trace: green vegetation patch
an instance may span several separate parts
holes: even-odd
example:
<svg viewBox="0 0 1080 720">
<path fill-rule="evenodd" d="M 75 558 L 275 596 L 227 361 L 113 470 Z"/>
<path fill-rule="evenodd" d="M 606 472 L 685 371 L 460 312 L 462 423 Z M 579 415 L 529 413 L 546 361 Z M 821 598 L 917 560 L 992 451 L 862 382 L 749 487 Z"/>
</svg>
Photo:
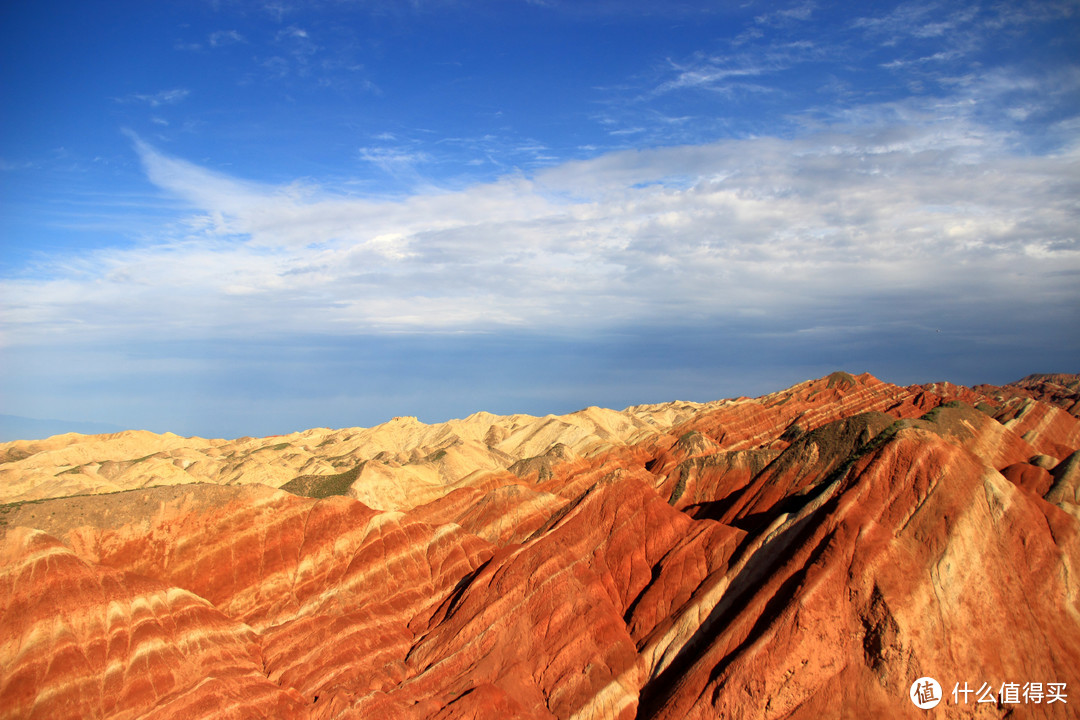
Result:
<svg viewBox="0 0 1080 720">
<path fill-rule="evenodd" d="M 4 526 L 8 525 L 8 520 L 7 516 L 11 513 L 24 505 L 30 504 L 34 505 L 43 503 L 50 498 L 41 498 L 41 499 L 18 501 L 4 504 L 0 504 L 0 526 Z"/>
<path fill-rule="evenodd" d="M 834 469 L 819 485 L 824 488 L 844 476 L 858 460 L 876 451 L 894 438 L 900 430 L 909 427 L 919 427 L 919 422 L 908 419 L 899 419 L 894 422 L 862 445 Z"/>
<path fill-rule="evenodd" d="M 806 434 L 806 430 L 797 423 L 793 423 L 787 427 L 780 437 L 781 440 L 789 442 L 793 442 L 799 438 Z"/>
<path fill-rule="evenodd" d="M 305 475 L 299 476 L 281 486 L 280 489 L 298 496 L 320 499 L 332 496 L 346 496 L 349 488 L 357 479 L 366 463 L 361 463 L 352 469 L 344 472 L 330 475 Z"/>
<path fill-rule="evenodd" d="M 929 422 L 938 422 L 942 413 L 946 409 L 960 409 L 965 408 L 972 409 L 970 405 L 958 400 L 951 400 L 940 405 L 932 409 L 923 415 L 920 419 Z"/>
<path fill-rule="evenodd" d="M 98 499 L 109 496 L 138 493 L 160 488 L 175 489 L 179 487 L 191 487 L 170 485 L 166 486 L 151 485 L 141 488 L 137 488 L 99 493 L 77 493 L 77 494 L 16 501 L 0 505 L 0 526 L 8 525 L 7 516 L 22 507 L 28 505 L 38 505 L 46 503 L 53 503 L 81 498 Z M 64 472 L 71 472 L 79 468 L 74 468 Z"/>
<path fill-rule="evenodd" d="M 827 388 L 840 387 L 844 388 L 857 386 L 857 382 L 854 376 L 846 372 L 840 371 L 836 371 L 827 376 Z"/>
<path fill-rule="evenodd" d="M 681 498 L 685 491 L 687 482 L 686 477 L 686 469 L 680 468 L 680 474 L 673 489 L 670 497 L 668 501 L 669 505 L 674 506 Z"/>
<path fill-rule="evenodd" d="M 29 457 L 34 453 L 18 448 L 9 448 L 0 459 L 0 464 L 11 462 L 16 462 Z"/>
</svg>

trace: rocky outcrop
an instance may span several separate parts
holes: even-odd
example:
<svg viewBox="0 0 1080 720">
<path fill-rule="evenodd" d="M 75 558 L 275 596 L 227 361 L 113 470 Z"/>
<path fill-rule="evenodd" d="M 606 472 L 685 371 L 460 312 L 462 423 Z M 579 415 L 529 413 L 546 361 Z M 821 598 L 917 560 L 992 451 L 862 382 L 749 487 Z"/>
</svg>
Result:
<svg viewBox="0 0 1080 720">
<path fill-rule="evenodd" d="M 1072 684 L 1078 682 L 1078 592 L 1074 580 L 1079 548 L 1076 520 L 1036 497 L 1021 492 L 972 454 L 922 428 L 905 427 L 811 494 L 799 509 L 778 516 L 748 544 L 749 557 L 726 573 L 727 586 L 696 641 L 673 668 L 657 676 L 642 694 L 649 717 L 832 717 L 874 714 L 903 717 L 911 708 L 902 700 L 913 679 L 930 674 L 948 686 L 969 680 L 995 684 L 1023 678 L 1045 677 Z M 1051 716 L 1068 717 L 1066 708 L 1043 708 Z"/>
<path fill-rule="evenodd" d="M 835 374 L 759 398 L 638 406 L 620 412 L 591 408 L 563 417 L 477 415 L 435 426 L 404 417 L 370 430 L 316 430 L 280 438 L 218 441 L 134 433 L 6 444 L 0 450 L 6 492 L 24 501 L 0 506 L 0 718 L 715 718 L 916 717 L 907 690 L 919 676 L 934 676 L 946 691 L 940 716 L 1070 717 L 1080 683 L 1080 422 L 1067 408 L 1070 376 L 1047 376 L 1014 386 L 969 388 L 943 383 L 902 388 L 866 375 Z M 1064 684 L 1067 702 L 985 703 L 952 694 L 953 687 L 1025 683 Z M 164 464 L 160 476 L 132 469 L 147 462 Z M 144 487 L 108 493 L 134 477 Z"/>
</svg>

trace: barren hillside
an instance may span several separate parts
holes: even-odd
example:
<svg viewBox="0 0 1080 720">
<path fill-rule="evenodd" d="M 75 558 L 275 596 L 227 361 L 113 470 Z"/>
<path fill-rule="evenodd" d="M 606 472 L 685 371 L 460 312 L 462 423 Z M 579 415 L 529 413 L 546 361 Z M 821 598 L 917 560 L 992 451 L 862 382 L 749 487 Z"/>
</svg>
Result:
<svg viewBox="0 0 1080 720">
<path fill-rule="evenodd" d="M 69 435 L 0 445 L 0 588 L 0 718 L 42 718 L 714 718 L 923 717 L 907 696 L 914 680 L 931 675 L 943 686 L 942 717 L 1072 717 L 1080 682 L 1080 387 L 1075 375 L 1038 375 L 1009 386 L 895 386 L 872 377 L 838 372 L 761 398 L 587 409 L 564 416 L 477 415 L 433 425 L 402 417 L 378 426 L 226 441 L 132 432 L 94 436 Z M 965 685 L 993 687 L 993 704 L 952 692 Z M 1041 696 L 1013 694 L 1008 683 L 1040 683 Z"/>
</svg>

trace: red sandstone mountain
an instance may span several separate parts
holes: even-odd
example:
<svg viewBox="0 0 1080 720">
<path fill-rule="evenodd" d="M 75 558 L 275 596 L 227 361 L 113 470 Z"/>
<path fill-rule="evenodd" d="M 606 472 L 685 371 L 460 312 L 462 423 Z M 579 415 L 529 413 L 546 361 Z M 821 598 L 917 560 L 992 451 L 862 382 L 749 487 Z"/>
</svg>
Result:
<svg viewBox="0 0 1080 720">
<path fill-rule="evenodd" d="M 1010 386 L 894 386 L 867 375 L 835 374 L 760 398 L 639 406 L 620 412 L 591 408 L 563 417 L 477 415 L 431 427 L 404 417 L 373 429 L 315 430 L 279 438 L 227 441 L 133 433 L 0 444 L 0 588 L 0 718 L 564 718 L 1075 717 L 1080 696 L 1080 383 L 1075 375 L 1036 375 Z M 918 710 L 907 697 L 914 680 L 936 677 L 945 697 L 936 710 Z M 965 686 L 994 696 L 952 694 Z"/>
</svg>

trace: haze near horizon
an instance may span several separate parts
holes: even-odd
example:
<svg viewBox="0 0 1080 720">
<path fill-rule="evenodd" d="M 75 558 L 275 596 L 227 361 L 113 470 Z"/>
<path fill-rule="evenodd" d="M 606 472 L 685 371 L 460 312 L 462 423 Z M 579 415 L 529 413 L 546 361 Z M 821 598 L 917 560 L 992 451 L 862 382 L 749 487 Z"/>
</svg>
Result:
<svg viewBox="0 0 1080 720">
<path fill-rule="evenodd" d="M 765 393 L 840 369 L 894 382 L 1008 383 L 1032 372 L 1073 372 L 1080 353 L 1080 122 L 1080 6 L 1077 2 L 975 3 L 667 3 L 434 1 L 302 4 L 240 0 L 202 3 L 34 3 L 0 9 L 5 111 L 0 117 L 0 409 L 5 415 L 72 420 L 207 437 L 263 436 L 317 427 L 373 426 L 400 414 L 435 422 L 476 412 L 544 414 L 681 399 L 699 401 Z"/>
</svg>

